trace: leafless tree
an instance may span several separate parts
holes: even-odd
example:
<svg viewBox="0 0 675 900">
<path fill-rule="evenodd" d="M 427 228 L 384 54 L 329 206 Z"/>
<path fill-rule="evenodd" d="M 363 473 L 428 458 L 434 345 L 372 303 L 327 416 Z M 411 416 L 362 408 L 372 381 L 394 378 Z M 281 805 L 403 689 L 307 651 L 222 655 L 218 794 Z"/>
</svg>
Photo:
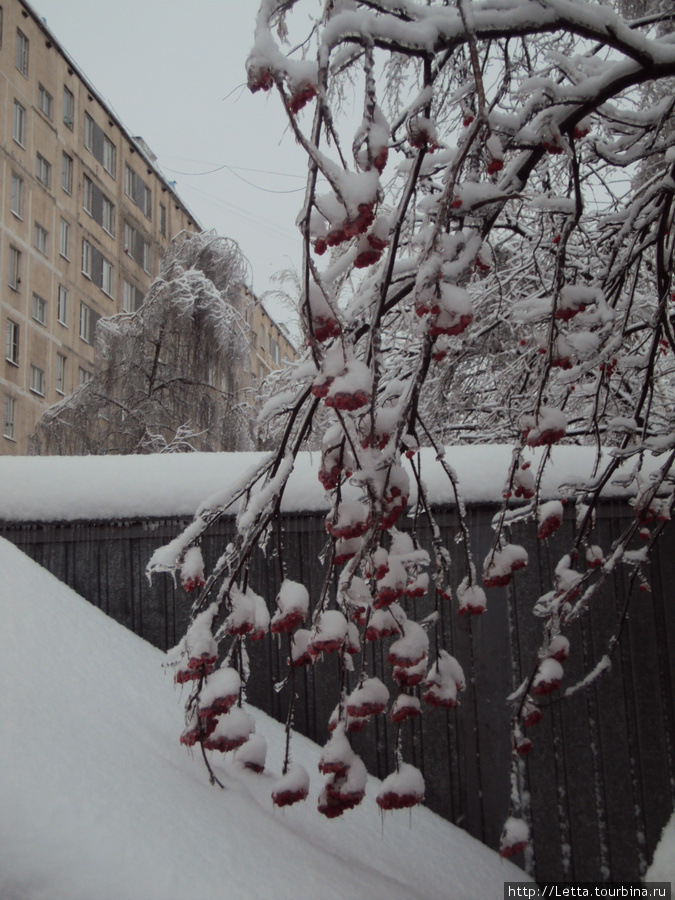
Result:
<svg viewBox="0 0 675 900">
<path fill-rule="evenodd" d="M 171 244 L 162 261 L 159 274 L 138 310 L 99 320 L 96 332 L 94 376 L 66 398 L 48 409 L 39 420 L 31 440 L 31 451 L 43 454 L 120 454 L 250 449 L 254 416 L 245 382 L 244 363 L 250 347 L 245 317 L 246 293 L 243 289 L 247 266 L 236 243 L 208 232 L 179 235 Z"/>
</svg>

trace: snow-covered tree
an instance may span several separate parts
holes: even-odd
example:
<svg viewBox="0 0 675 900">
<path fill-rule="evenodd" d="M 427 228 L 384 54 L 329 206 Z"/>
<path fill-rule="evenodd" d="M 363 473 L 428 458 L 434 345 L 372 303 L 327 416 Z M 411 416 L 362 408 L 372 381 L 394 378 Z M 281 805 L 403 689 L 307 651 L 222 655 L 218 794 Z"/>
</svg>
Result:
<svg viewBox="0 0 675 900">
<path fill-rule="evenodd" d="M 271 605 L 271 633 L 289 635 L 289 671 L 335 653 L 346 670 L 365 639 L 395 638 L 387 654 L 397 692 L 388 713 L 399 730 L 425 707 L 453 708 L 465 683 L 460 663 L 442 647 L 433 616 L 416 622 L 413 599 L 430 591 L 435 601 L 473 618 L 485 612 L 490 587 L 507 584 L 528 561 L 524 549 L 509 542 L 509 524 L 530 521 L 543 541 L 561 524 L 564 500 L 576 503 L 576 537 L 556 567 L 551 589 L 534 607 L 543 624 L 540 654 L 512 698 L 513 796 L 500 851 L 511 856 L 528 844 L 520 797 L 523 730 L 541 714 L 540 700 L 561 687 L 569 642 L 563 633 L 621 562 L 631 567 L 631 585 L 648 588 L 643 564 L 672 510 L 675 449 L 675 295 L 672 284 L 675 141 L 673 126 L 675 56 L 672 3 L 624 4 L 625 18 L 611 4 L 581 0 L 324 0 L 262 0 L 247 68 L 251 91 L 276 91 L 308 166 L 307 190 L 297 222 L 304 241 L 299 305 L 308 351 L 281 379 L 264 415 L 277 423 L 277 449 L 150 561 L 150 571 L 179 570 L 198 591 L 191 626 L 175 654 L 176 682 L 190 682 L 186 742 L 226 749 L 215 737 L 229 728 L 203 700 L 213 681 L 241 660 L 240 643 L 265 631 Z M 332 502 L 326 521 L 337 577 L 310 606 L 303 586 L 284 580 L 278 597 L 260 600 L 248 578 L 250 552 L 276 518 L 295 456 L 319 418 L 325 411 L 320 478 Z M 478 568 L 472 559 L 449 442 L 510 442 L 513 447 L 491 551 Z M 389 704 L 388 690 L 363 663 L 354 692 L 339 696 L 322 765 L 328 780 L 318 808 L 332 816 L 359 802 L 364 780 L 347 735 Z M 434 447 L 458 496 L 460 542 L 443 547 L 417 453 L 421 444 Z M 620 464 L 632 460 L 635 516 L 611 546 L 599 547 L 593 533 L 596 509 Z M 593 478 L 542 502 L 540 478 L 560 442 L 592 443 L 598 450 Z M 214 520 L 237 505 L 237 534 L 211 572 L 193 579 L 199 538 Z M 384 809 L 411 806 L 424 796 L 419 773 L 401 757 L 400 742 L 396 767 L 377 800 Z M 281 806 L 306 796 L 306 778 L 287 760 L 273 800 Z M 399 530 L 413 479 L 418 485 L 413 521 L 431 523 L 433 552 L 421 549 L 415 532 Z M 661 455 L 651 478 L 642 471 L 648 453 Z M 460 572 L 456 597 L 450 593 L 449 566 Z M 531 448 L 541 448 L 537 470 L 531 468 Z M 645 539 L 639 551 L 631 549 L 638 532 Z M 219 647 L 226 660 L 216 669 Z"/>
<path fill-rule="evenodd" d="M 42 414 L 30 443 L 32 452 L 46 454 L 87 454 L 175 452 L 249 449 L 251 445 L 252 414 L 247 404 L 244 363 L 250 347 L 245 318 L 246 295 L 243 289 L 247 265 L 236 243 L 207 232 L 178 235 L 165 252 L 158 275 L 139 310 L 98 320 L 95 341 L 95 371 L 92 378 Z"/>
</svg>

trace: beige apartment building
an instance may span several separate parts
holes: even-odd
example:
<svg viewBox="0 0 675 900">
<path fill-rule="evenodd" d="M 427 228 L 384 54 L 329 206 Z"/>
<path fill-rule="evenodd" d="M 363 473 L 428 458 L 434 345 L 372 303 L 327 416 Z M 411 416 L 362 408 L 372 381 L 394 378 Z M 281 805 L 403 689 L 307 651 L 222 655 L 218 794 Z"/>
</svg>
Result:
<svg viewBox="0 0 675 900">
<path fill-rule="evenodd" d="M 0 374 L 3 414 L 0 454 L 26 454 L 29 437 L 42 411 L 91 377 L 94 359 L 93 340 L 98 318 L 137 309 L 158 270 L 159 259 L 173 236 L 184 230 L 199 232 L 202 228 L 157 167 L 152 153 L 141 138 L 131 136 L 25 0 L 0 0 L 0 311 L 5 353 Z M 256 380 L 296 354 L 286 335 L 256 303 L 251 314 L 252 351 L 243 382 Z"/>
</svg>

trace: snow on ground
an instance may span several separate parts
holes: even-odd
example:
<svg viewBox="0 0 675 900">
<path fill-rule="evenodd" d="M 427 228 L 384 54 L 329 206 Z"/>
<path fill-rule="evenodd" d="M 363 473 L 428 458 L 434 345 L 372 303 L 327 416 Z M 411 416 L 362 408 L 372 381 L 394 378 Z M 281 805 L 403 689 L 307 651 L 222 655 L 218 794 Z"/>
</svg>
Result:
<svg viewBox="0 0 675 900">
<path fill-rule="evenodd" d="M 663 830 L 659 843 L 655 851 L 653 861 L 644 878 L 645 882 L 666 882 L 675 883 L 675 812 Z"/>
<path fill-rule="evenodd" d="M 203 762 L 178 743 L 183 718 L 180 695 L 162 664 L 162 654 L 105 616 L 4 540 L 0 540 L 0 729 L 0 897 L 4 900 L 219 900 L 309 900 L 351 897 L 360 900 L 439 900 L 488 900 L 502 897 L 504 880 L 526 880 L 525 874 L 458 829 L 423 808 L 380 817 L 374 799 L 378 787 L 372 778 L 363 806 L 334 821 L 327 821 L 315 810 L 322 779 L 317 770 L 320 749 L 305 738 L 295 737 L 293 759 L 312 772 L 311 799 L 285 811 L 273 808 L 269 794 L 280 771 L 284 736 L 280 725 L 255 710 L 257 728 L 269 744 L 268 769 L 262 776 L 242 769 L 217 753 L 217 772 L 227 790 L 209 786 Z"/>
<path fill-rule="evenodd" d="M 0 457 L 0 519 L 8 521 L 43 521 L 156 516 L 193 515 L 203 501 L 230 485 L 263 458 L 265 454 L 249 452 L 85 457 Z M 500 501 L 511 458 L 512 447 L 504 445 L 473 445 L 447 448 L 446 459 L 458 474 L 462 497 L 471 504 Z M 320 453 L 301 453 L 291 476 L 283 502 L 284 511 L 310 511 L 328 509 L 327 496 L 318 480 Z M 559 484 L 576 483 L 591 476 L 596 452 L 592 447 L 562 446 L 554 449 L 552 462 L 547 468 L 541 487 L 545 498 L 557 495 Z M 422 476 L 434 504 L 454 504 L 454 495 L 447 477 L 431 449 L 422 449 Z M 605 497 L 626 495 L 620 487 L 610 484 L 604 493 Z M 543 451 L 526 449 L 524 456 L 536 462 Z M 647 459 L 646 470 L 656 468 L 657 459 Z M 632 463 L 627 462 L 621 472 L 631 471 Z"/>
</svg>

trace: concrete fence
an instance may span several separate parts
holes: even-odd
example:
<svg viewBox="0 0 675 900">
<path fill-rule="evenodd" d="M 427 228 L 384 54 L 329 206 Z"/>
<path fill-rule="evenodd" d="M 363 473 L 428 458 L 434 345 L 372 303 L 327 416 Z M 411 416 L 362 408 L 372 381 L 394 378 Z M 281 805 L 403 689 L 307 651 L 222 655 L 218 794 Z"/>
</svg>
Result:
<svg viewBox="0 0 675 900">
<path fill-rule="evenodd" d="M 650 569 L 651 593 L 635 592 L 611 667 L 593 685 L 563 700 L 558 694 L 545 704 L 544 720 L 528 731 L 535 747 L 524 760 L 533 842 L 532 875 L 542 881 L 629 881 L 642 876 L 675 803 L 675 529 L 668 530 L 654 554 Z M 501 827 L 508 810 L 510 745 L 508 696 L 532 667 L 541 638 L 541 622 L 530 611 L 540 595 L 550 589 L 553 568 L 570 543 L 571 525 L 568 521 L 547 543 L 537 542 L 530 527 L 514 526 L 511 539 L 527 548 L 531 562 L 508 589 L 488 590 L 488 612 L 480 617 L 459 617 L 455 608 L 442 609 L 441 624 L 446 648 L 462 662 L 469 684 L 457 711 L 430 710 L 404 730 L 404 756 L 425 772 L 428 806 L 492 847 L 498 847 Z M 184 523 L 177 518 L 140 521 L 0 524 L 0 533 L 92 603 L 163 650 L 177 643 L 186 628 L 190 600 L 168 575 L 148 582 L 144 569 L 153 551 L 176 535 Z M 604 653 L 623 613 L 629 572 L 619 567 L 587 611 L 567 632 L 572 653 L 565 667 L 565 685 L 572 685 L 589 673 Z M 287 576 L 306 584 L 312 598 L 318 597 L 326 574 L 323 517 L 315 515 L 289 515 L 284 518 Z M 336 660 L 329 658 L 301 672 L 296 682 L 295 728 L 322 744 L 327 738 L 326 722 L 339 697 L 339 681 Z M 290 687 L 274 688 L 286 675 L 287 644 L 273 640 L 252 644 L 248 699 L 281 720 L 286 718 Z M 393 769 L 395 731 L 389 720 L 381 716 L 353 741 L 371 771 L 382 778 Z M 267 555 L 255 554 L 251 586 L 273 603 L 280 579 L 272 540 Z M 473 556 L 481 562 L 491 546 L 493 508 L 477 507 L 468 510 Z M 599 511 L 597 543 L 607 549 L 631 512 L 624 503 L 608 504 Z M 232 532 L 232 522 L 223 520 L 202 544 L 207 566 L 216 561 Z M 386 641 L 366 647 L 366 664 L 392 687 Z M 456 519 L 452 510 L 437 512 L 444 538 L 449 546 L 456 538 Z M 415 614 L 424 614 L 429 601 L 420 600 Z"/>
</svg>

